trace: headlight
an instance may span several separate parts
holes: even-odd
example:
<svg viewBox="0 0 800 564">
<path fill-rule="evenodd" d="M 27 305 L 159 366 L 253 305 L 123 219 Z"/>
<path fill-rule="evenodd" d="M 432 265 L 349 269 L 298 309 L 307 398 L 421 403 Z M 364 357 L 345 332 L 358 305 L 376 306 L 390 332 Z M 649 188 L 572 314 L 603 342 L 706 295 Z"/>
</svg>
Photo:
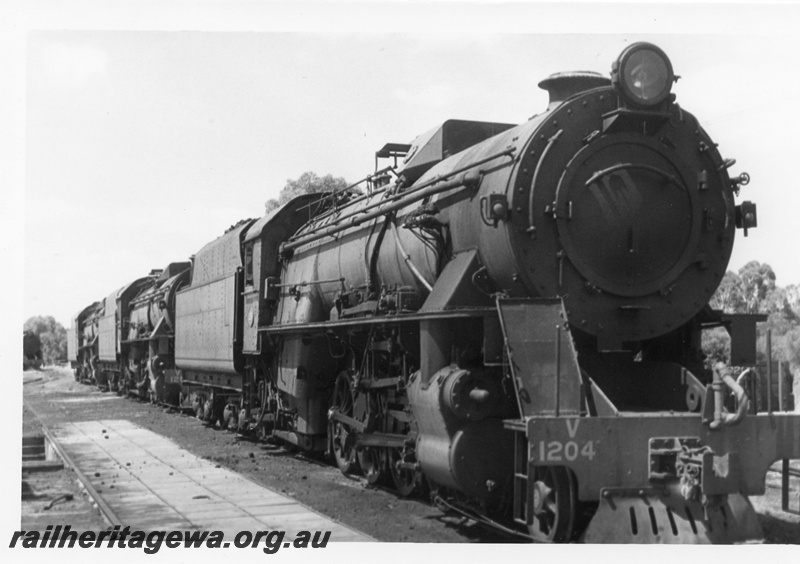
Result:
<svg viewBox="0 0 800 564">
<path fill-rule="evenodd" d="M 654 45 L 647 43 L 636 43 L 625 49 L 612 67 L 612 82 L 620 94 L 628 101 L 640 106 L 655 106 L 664 101 L 669 95 L 674 78 L 671 63 L 663 51 Z"/>
</svg>

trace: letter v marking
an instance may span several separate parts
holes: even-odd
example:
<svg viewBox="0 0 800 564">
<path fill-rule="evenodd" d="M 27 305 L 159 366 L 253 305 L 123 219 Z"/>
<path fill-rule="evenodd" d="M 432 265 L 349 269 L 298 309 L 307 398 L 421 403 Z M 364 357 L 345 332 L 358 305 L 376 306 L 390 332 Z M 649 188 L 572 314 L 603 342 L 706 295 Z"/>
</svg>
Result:
<svg viewBox="0 0 800 564">
<path fill-rule="evenodd" d="M 578 429 L 580 422 L 580 418 L 575 418 L 573 419 L 566 419 L 566 424 L 569 436 L 570 439 L 574 439 Z M 574 422 L 574 427 L 572 426 Z"/>
</svg>

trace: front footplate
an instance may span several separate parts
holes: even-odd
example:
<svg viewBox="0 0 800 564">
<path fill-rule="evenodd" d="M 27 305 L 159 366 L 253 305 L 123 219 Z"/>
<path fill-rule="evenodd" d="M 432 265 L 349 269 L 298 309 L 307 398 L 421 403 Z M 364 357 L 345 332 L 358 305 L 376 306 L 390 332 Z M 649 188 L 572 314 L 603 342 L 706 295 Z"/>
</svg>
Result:
<svg viewBox="0 0 800 564">
<path fill-rule="evenodd" d="M 739 494 L 727 495 L 716 504 L 703 506 L 699 501 L 687 501 L 679 495 L 674 495 L 659 489 L 640 489 L 634 490 L 610 488 L 604 488 L 601 493 L 598 509 L 582 537 L 583 542 L 592 543 L 694 544 L 731 544 L 760 540 L 763 535 L 754 510 L 746 497 Z"/>
<path fill-rule="evenodd" d="M 747 496 L 764 494 L 766 473 L 775 460 L 800 458 L 800 415 L 787 413 L 762 414 L 748 417 L 735 426 L 711 429 L 700 414 L 640 413 L 608 417 L 530 417 L 522 421 L 506 421 L 506 427 L 526 434 L 527 451 L 517 450 L 516 468 L 526 468 L 529 476 L 540 466 L 566 467 L 574 474 L 578 501 L 599 503 L 597 511 L 585 530 L 584 540 L 588 542 L 635 543 L 733 543 L 760 539 L 761 532 Z M 521 489 L 526 480 L 519 480 Z"/>
</svg>

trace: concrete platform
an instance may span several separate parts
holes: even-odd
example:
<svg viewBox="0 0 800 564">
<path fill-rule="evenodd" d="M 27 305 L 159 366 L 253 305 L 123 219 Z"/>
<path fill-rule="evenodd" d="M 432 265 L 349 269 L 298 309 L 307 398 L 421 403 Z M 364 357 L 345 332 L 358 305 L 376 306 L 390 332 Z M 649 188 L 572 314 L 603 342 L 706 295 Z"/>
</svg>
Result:
<svg viewBox="0 0 800 564">
<path fill-rule="evenodd" d="M 77 471 L 89 491 L 96 494 L 98 504 L 112 522 L 140 530 L 219 530 L 224 532 L 226 540 L 232 540 L 237 532 L 283 530 L 287 541 L 293 539 L 299 531 L 331 531 L 330 542 L 375 541 L 371 537 L 343 525 L 310 509 L 293 499 L 270 490 L 240 475 L 194 455 L 162 436 L 142 428 L 127 420 L 106 420 L 64 424 L 50 429 L 50 435 L 57 449 Z"/>
</svg>

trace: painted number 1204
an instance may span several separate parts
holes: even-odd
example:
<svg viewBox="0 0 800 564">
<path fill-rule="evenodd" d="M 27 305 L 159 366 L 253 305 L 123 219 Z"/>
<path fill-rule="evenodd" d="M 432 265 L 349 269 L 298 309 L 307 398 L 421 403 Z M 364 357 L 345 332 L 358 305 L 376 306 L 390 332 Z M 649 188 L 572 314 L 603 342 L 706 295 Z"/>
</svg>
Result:
<svg viewBox="0 0 800 564">
<path fill-rule="evenodd" d="M 553 441 L 547 442 L 543 441 L 539 441 L 538 446 L 538 460 L 544 462 L 574 461 L 580 456 L 592 460 L 595 454 L 594 441 L 587 441 L 580 445 L 575 441 L 569 441 L 565 443 L 560 441 Z"/>
</svg>

